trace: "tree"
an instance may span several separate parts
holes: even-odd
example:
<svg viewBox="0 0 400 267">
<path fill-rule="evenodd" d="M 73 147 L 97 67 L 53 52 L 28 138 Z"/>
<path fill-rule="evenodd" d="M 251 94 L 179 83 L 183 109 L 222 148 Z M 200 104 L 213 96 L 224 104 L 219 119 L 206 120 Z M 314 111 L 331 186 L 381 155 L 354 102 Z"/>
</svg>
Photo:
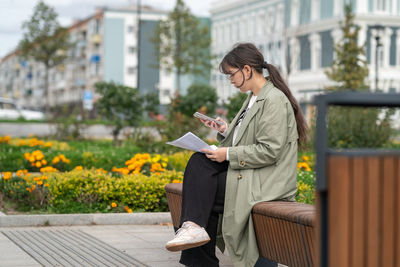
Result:
<svg viewBox="0 0 400 267">
<path fill-rule="evenodd" d="M 143 99 L 143 105 L 144 111 L 146 111 L 150 117 L 157 115 L 159 112 L 159 107 L 160 103 L 158 94 L 155 92 L 152 92 L 145 94 L 142 99 Z"/>
<path fill-rule="evenodd" d="M 209 26 L 201 26 L 200 20 L 190 13 L 189 8 L 184 4 L 183 0 L 177 0 L 176 4 L 172 12 L 170 12 L 166 20 L 161 20 L 158 24 L 151 39 L 155 46 L 155 53 L 159 62 L 161 67 L 165 68 L 169 72 L 175 71 L 177 76 L 177 91 L 180 92 L 180 81 L 181 75 L 185 74 L 202 75 L 206 77 L 209 75 L 211 65 L 210 62 L 212 58 L 210 51 L 211 38 L 209 36 Z"/>
<path fill-rule="evenodd" d="M 369 88 L 365 83 L 368 73 L 368 64 L 365 58 L 365 44 L 359 47 L 358 44 L 358 35 L 360 27 L 354 23 L 354 15 L 351 10 L 351 5 L 345 5 L 345 22 L 340 24 L 342 32 L 342 39 L 336 44 L 334 49 L 336 54 L 336 57 L 333 62 L 330 69 L 325 72 L 328 78 L 338 83 L 338 85 L 327 89 L 334 90 L 366 90 Z"/>
<path fill-rule="evenodd" d="M 67 29 L 60 26 L 57 20 L 57 15 L 53 8 L 49 7 L 41 0 L 40 0 L 34 9 L 34 13 L 31 18 L 23 23 L 22 28 L 25 32 L 23 38 L 18 45 L 23 58 L 30 58 L 45 65 L 45 78 L 44 87 L 46 103 L 46 114 L 49 115 L 50 110 L 49 106 L 50 106 L 48 83 L 49 69 L 50 69 L 64 62 L 67 56 L 66 51 L 74 46 L 69 40 L 69 33 Z"/>
<path fill-rule="evenodd" d="M 215 88 L 208 85 L 200 84 L 194 84 L 189 87 L 186 95 L 182 96 L 183 95 L 178 95 L 177 100 L 178 104 L 175 108 L 175 110 L 180 112 L 188 117 L 192 117 L 194 112 L 198 111 L 203 113 L 207 113 L 209 115 L 214 115 L 217 104 L 218 97 Z"/>
<path fill-rule="evenodd" d="M 143 108 L 142 107 L 142 100 L 137 89 L 121 85 L 116 84 L 113 82 L 98 82 L 95 86 L 98 93 L 102 96 L 96 104 L 100 114 L 114 125 L 113 135 L 114 143 L 117 143 L 117 138 L 121 130 L 125 126 L 136 126 L 140 124 L 142 117 Z"/>
<path fill-rule="evenodd" d="M 218 99 L 215 88 L 211 87 L 208 85 L 196 85 L 189 86 L 188 93 L 184 96 L 177 94 L 171 101 L 169 108 L 166 122 L 162 121 L 155 121 L 153 124 L 157 129 L 163 141 L 169 141 L 180 137 L 184 134 L 190 131 L 192 132 L 201 138 L 205 138 L 209 133 L 209 129 L 202 124 L 199 120 L 193 117 L 193 113 L 197 111 L 213 116 L 217 105 L 217 99 Z"/>
<path fill-rule="evenodd" d="M 227 108 L 227 119 L 230 121 L 234 118 L 239 111 L 248 95 L 244 93 L 239 92 L 234 95 L 233 95 L 228 98 L 228 102 L 223 104 L 223 106 L 226 110 Z"/>
<path fill-rule="evenodd" d="M 367 108 L 341 107 L 331 107 L 328 116 L 329 145 L 333 147 L 349 148 L 362 147 L 379 147 L 383 146 L 389 141 L 392 131 L 390 124 L 390 118 L 391 112 L 386 112 L 379 109 Z M 338 85 L 327 88 L 328 90 L 339 91 L 367 91 L 368 87 L 365 82 L 368 75 L 368 67 L 365 59 L 365 44 L 359 47 L 357 43 L 359 28 L 354 22 L 354 16 L 352 13 L 350 5 L 345 5 L 345 22 L 340 24 L 343 36 L 339 43 L 335 45 L 336 57 L 330 69 L 325 72 L 329 79 L 335 81 Z"/>
</svg>

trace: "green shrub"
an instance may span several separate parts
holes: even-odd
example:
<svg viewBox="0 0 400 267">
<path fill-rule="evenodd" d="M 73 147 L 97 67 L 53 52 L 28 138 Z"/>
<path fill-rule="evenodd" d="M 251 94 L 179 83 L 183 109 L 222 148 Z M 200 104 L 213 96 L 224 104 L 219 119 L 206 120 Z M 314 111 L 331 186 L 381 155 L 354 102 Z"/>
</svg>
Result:
<svg viewBox="0 0 400 267">
<path fill-rule="evenodd" d="M 298 192 L 295 199 L 298 202 L 309 204 L 314 204 L 315 200 L 315 172 L 311 171 L 302 170 L 298 170 L 297 176 L 298 182 L 297 187 L 298 185 Z"/>
<path fill-rule="evenodd" d="M 181 182 L 183 178 L 183 173 L 174 171 L 167 171 L 158 175 L 154 174 L 147 176 L 142 174 L 130 175 L 112 175 L 94 169 L 90 170 L 74 171 L 62 173 L 50 173 L 46 176 L 29 176 L 19 177 L 14 175 L 12 178 L 4 179 L 0 179 L 0 191 L 4 200 L 17 202 L 19 211 L 41 210 L 56 213 L 77 213 L 100 212 L 122 212 L 128 208 L 133 211 L 166 211 L 168 210 L 164 187 L 167 184 L 173 182 Z M 116 203 L 117 207 L 112 207 L 112 203 Z M 122 211 L 121 207 L 128 207 Z"/>
<path fill-rule="evenodd" d="M 392 111 L 384 112 L 381 120 L 380 117 L 381 109 L 371 108 L 339 107 L 329 107 L 328 122 L 328 139 L 330 147 L 339 148 L 380 148 L 390 146 L 390 139 L 393 133 L 391 126 L 390 116 L 392 115 Z"/>
</svg>

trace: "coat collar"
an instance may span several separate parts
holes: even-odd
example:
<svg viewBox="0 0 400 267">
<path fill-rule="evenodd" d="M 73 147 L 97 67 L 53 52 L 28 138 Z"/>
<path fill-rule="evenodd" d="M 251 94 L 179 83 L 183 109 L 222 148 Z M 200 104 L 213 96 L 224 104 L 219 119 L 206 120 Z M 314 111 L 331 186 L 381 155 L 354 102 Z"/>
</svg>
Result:
<svg viewBox="0 0 400 267">
<path fill-rule="evenodd" d="M 237 135 L 234 144 L 233 142 L 233 146 L 237 145 L 240 140 L 241 139 L 251 120 L 255 115 L 263 104 L 261 101 L 265 100 L 265 99 L 268 95 L 273 87 L 273 83 L 271 81 L 267 80 L 267 81 L 261 89 L 257 97 L 256 101 L 250 109 L 244 118 L 242 122 Z M 230 126 L 232 126 L 229 128 L 235 128 L 236 123 L 238 119 L 240 113 L 247 107 L 251 97 L 253 96 L 252 92 L 247 98 L 238 114 L 233 121 Z M 234 129 L 229 129 L 232 130 Z"/>
</svg>

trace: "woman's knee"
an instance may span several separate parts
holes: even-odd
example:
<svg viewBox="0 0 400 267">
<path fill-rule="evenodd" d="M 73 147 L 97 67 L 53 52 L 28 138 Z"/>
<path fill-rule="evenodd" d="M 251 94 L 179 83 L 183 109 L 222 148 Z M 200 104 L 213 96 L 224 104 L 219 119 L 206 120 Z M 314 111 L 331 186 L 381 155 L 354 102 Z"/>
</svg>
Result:
<svg viewBox="0 0 400 267">
<path fill-rule="evenodd" d="M 195 152 L 190 158 L 188 162 L 188 165 L 191 164 L 203 161 L 207 158 L 204 153 L 199 152 Z"/>
</svg>

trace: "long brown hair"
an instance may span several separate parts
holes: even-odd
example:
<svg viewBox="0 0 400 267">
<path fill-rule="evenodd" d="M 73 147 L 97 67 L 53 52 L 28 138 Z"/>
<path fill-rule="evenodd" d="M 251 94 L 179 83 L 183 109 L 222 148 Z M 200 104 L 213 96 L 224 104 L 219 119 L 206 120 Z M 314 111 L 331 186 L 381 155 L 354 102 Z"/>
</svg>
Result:
<svg viewBox="0 0 400 267">
<path fill-rule="evenodd" d="M 300 107 L 297 101 L 292 94 L 289 88 L 283 79 L 276 67 L 264 61 L 264 57 L 254 44 L 250 43 L 238 43 L 233 48 L 222 60 L 219 66 L 220 73 L 229 74 L 227 66 L 238 68 L 241 70 L 246 64 L 257 72 L 261 74 L 263 73 L 263 68 L 267 69 L 269 74 L 269 78 L 276 88 L 282 91 L 286 96 L 291 104 L 292 108 L 293 108 L 296 121 L 299 138 L 299 145 L 300 147 L 304 146 L 307 140 L 307 135 L 308 127 Z M 253 76 L 251 72 L 249 79 Z M 243 71 L 242 74 L 244 78 Z"/>
</svg>

